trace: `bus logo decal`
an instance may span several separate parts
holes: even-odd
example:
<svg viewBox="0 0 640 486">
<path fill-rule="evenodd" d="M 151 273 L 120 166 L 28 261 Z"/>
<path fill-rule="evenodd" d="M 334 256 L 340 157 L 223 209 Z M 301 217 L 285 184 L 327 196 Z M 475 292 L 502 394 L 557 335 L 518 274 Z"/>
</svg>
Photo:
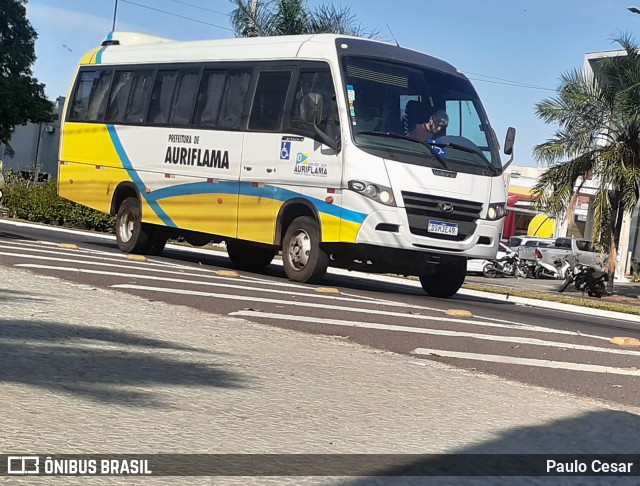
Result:
<svg viewBox="0 0 640 486">
<path fill-rule="evenodd" d="M 447 212 L 449 213 L 453 212 L 454 209 L 453 205 L 447 202 L 442 202 L 438 204 L 438 206 L 443 212 Z"/>
<path fill-rule="evenodd" d="M 433 174 L 437 176 L 445 177 L 450 178 L 456 178 L 457 176 L 457 172 L 441 170 L 442 169 L 432 169 Z"/>
<path fill-rule="evenodd" d="M 307 153 L 298 153 L 296 159 L 296 165 L 308 165 L 309 163 L 309 154 Z"/>
</svg>

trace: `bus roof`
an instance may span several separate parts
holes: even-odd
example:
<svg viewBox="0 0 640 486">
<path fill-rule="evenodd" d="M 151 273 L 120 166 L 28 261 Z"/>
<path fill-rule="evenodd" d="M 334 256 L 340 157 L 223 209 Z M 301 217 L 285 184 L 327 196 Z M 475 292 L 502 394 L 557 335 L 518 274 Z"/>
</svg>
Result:
<svg viewBox="0 0 640 486">
<path fill-rule="evenodd" d="M 216 40 L 184 41 L 176 41 L 160 37 L 128 32 L 112 32 L 103 43 L 95 62 L 102 64 L 133 64 L 163 62 L 194 62 L 211 61 L 297 59 L 336 59 L 336 53 L 389 58 L 411 63 L 461 76 L 461 73 L 448 63 L 420 52 L 377 40 L 334 34 L 321 34 L 286 36 L 236 38 Z"/>
</svg>

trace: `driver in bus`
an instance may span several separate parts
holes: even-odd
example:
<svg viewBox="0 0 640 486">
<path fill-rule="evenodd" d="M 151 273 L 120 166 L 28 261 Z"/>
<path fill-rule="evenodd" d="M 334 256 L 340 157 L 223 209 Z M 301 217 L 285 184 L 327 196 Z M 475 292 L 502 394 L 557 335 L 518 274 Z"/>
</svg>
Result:
<svg viewBox="0 0 640 486">
<path fill-rule="evenodd" d="M 406 135 L 416 140 L 423 142 L 433 141 L 438 136 L 442 135 L 443 130 L 448 126 L 449 119 L 447 113 L 441 109 L 437 109 L 431 113 L 431 114 L 426 121 L 416 124 L 415 128 Z"/>
</svg>

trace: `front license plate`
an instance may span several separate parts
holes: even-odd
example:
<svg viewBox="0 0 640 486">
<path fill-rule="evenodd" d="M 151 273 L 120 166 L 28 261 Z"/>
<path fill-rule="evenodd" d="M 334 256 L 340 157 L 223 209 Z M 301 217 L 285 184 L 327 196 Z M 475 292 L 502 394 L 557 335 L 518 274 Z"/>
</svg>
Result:
<svg viewBox="0 0 640 486">
<path fill-rule="evenodd" d="M 428 232 L 454 236 L 458 235 L 458 225 L 454 223 L 443 222 L 441 221 L 429 220 L 428 225 Z"/>
</svg>

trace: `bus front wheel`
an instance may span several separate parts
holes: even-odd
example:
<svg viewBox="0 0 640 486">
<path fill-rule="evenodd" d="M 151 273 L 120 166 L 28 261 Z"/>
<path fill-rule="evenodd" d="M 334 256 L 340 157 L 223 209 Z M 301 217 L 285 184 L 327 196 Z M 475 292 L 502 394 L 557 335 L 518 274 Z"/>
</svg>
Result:
<svg viewBox="0 0 640 486">
<path fill-rule="evenodd" d="M 329 257 L 320 247 L 320 233 L 318 225 L 312 217 L 302 216 L 293 220 L 287 229 L 283 240 L 282 249 L 283 264 L 287 278 L 299 282 L 315 282 L 321 279 L 326 272 L 329 262 Z"/>
<path fill-rule="evenodd" d="M 168 238 L 158 228 L 146 223 L 142 223 L 142 217 L 140 204 L 137 198 L 133 197 L 129 197 L 123 201 L 118 210 L 116 220 L 116 237 L 118 246 L 120 250 L 126 253 L 145 254 L 158 254 L 162 252 Z"/>
<path fill-rule="evenodd" d="M 434 270 L 420 276 L 420 282 L 425 292 L 431 296 L 436 297 L 447 298 L 453 296 L 460 288 L 464 282 L 466 274 L 466 259 L 462 258 L 455 258 L 447 262 L 443 262 L 435 266 Z"/>
</svg>

